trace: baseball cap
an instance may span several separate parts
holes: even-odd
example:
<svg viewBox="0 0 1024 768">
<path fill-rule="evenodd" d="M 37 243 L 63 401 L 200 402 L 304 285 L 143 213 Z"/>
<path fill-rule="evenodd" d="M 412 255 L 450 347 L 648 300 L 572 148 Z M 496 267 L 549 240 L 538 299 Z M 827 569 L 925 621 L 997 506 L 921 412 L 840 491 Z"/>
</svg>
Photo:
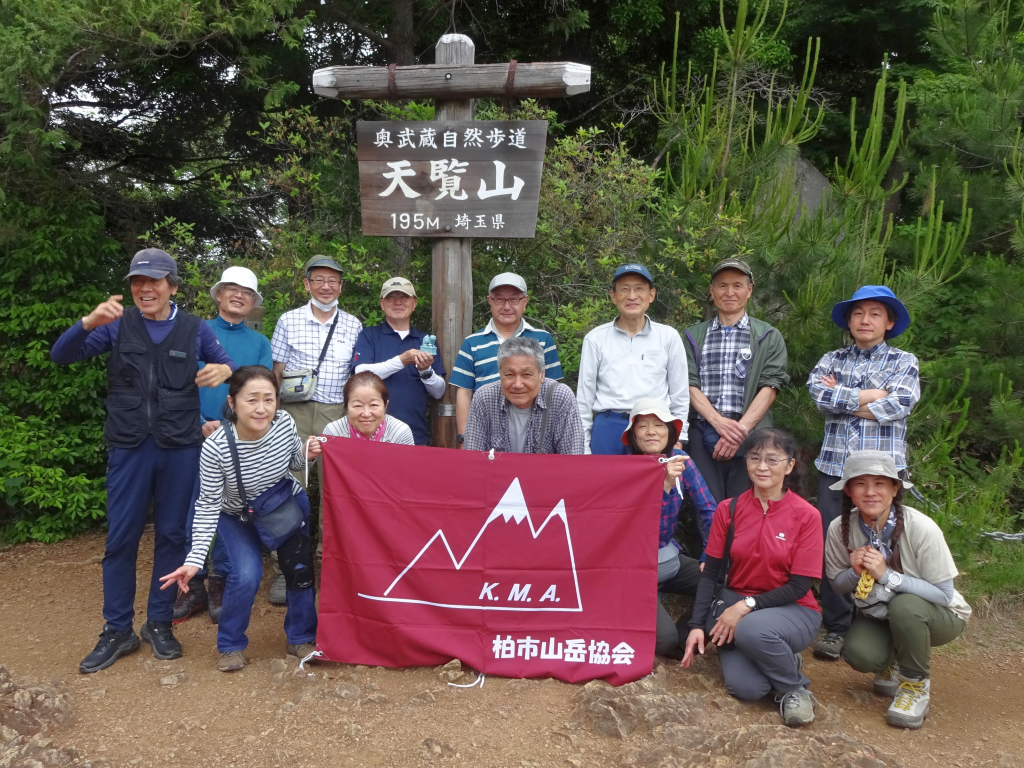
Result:
<svg viewBox="0 0 1024 768">
<path fill-rule="evenodd" d="M 620 266 L 616 269 L 613 275 L 612 285 L 614 285 L 619 278 L 627 274 L 637 274 L 647 279 L 653 286 L 653 279 L 648 269 L 644 265 L 633 263 Z"/>
<path fill-rule="evenodd" d="M 830 489 L 839 491 L 843 489 L 848 481 L 854 478 L 865 475 L 874 475 L 892 478 L 900 481 L 905 488 L 912 488 L 913 484 L 899 477 L 893 457 L 887 451 L 867 450 L 850 452 L 845 460 L 842 478 L 837 482 L 830 485 Z"/>
<path fill-rule="evenodd" d="M 125 279 L 135 276 L 143 276 L 155 279 L 159 279 L 171 275 L 177 275 L 176 262 L 168 253 L 160 249 L 148 248 L 138 251 L 132 258 L 130 270 Z"/>
<path fill-rule="evenodd" d="M 415 298 L 416 294 L 414 286 L 408 279 L 401 277 L 393 277 L 385 281 L 381 289 L 380 298 L 384 299 L 389 293 L 398 292 Z"/>
<path fill-rule="evenodd" d="M 495 276 L 490 282 L 488 289 L 488 294 L 496 288 L 502 286 L 511 286 L 520 290 L 524 293 L 528 293 L 526 282 L 522 277 L 514 273 L 506 272 Z"/>
<path fill-rule="evenodd" d="M 748 276 L 752 282 L 754 279 L 752 270 L 749 264 L 741 259 L 733 258 L 727 258 L 719 261 L 712 269 L 711 274 L 712 278 L 720 272 L 726 269 L 733 269 L 739 271 Z"/>
<path fill-rule="evenodd" d="M 210 290 L 210 296 L 216 303 L 217 299 L 217 291 L 225 284 L 231 283 L 252 290 L 255 295 L 253 308 L 261 306 L 263 302 L 263 298 L 256 288 L 258 284 L 256 275 L 252 271 L 247 268 L 239 266 L 231 266 L 224 270 L 220 279 Z"/>
<path fill-rule="evenodd" d="M 342 268 L 338 265 L 336 261 L 329 257 L 324 255 L 315 255 L 306 262 L 305 269 L 305 275 L 307 279 L 312 270 L 316 268 L 328 268 L 338 272 L 340 277 L 342 273 Z"/>
</svg>

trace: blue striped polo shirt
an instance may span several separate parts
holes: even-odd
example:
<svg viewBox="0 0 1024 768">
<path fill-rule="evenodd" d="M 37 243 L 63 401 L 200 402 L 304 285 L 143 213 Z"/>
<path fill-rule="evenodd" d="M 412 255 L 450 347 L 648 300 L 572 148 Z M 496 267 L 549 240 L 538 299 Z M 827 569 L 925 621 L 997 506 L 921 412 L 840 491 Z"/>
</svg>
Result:
<svg viewBox="0 0 1024 768">
<path fill-rule="evenodd" d="M 475 391 L 486 384 L 498 381 L 497 350 L 504 339 L 497 333 L 491 320 L 484 329 L 465 338 L 455 361 L 449 383 L 454 386 Z M 545 378 L 555 380 L 561 379 L 563 375 L 557 350 L 552 335 L 545 331 L 534 328 L 522 320 L 514 336 L 524 336 L 538 341 L 544 350 L 545 360 Z"/>
</svg>

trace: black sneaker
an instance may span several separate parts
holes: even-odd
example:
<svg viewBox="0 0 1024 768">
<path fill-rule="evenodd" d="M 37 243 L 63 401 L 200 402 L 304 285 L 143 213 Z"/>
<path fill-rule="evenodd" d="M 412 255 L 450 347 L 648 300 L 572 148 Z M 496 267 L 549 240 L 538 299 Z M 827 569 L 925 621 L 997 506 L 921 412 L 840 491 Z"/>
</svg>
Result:
<svg viewBox="0 0 1024 768">
<path fill-rule="evenodd" d="M 206 586 L 201 578 L 194 577 L 188 581 L 189 592 L 179 591 L 174 606 L 172 620 L 175 625 L 188 620 L 191 616 L 206 609 L 208 605 L 208 595 Z"/>
<path fill-rule="evenodd" d="M 209 605 L 209 614 L 210 618 L 214 624 L 218 624 L 222 610 L 223 598 L 226 582 L 226 578 L 214 575 L 210 575 L 207 588 Z"/>
<path fill-rule="evenodd" d="M 845 633 L 835 632 L 827 632 L 824 637 L 817 641 L 813 648 L 813 654 L 817 657 L 821 659 L 834 661 L 840 659 L 844 645 L 845 639 Z"/>
<path fill-rule="evenodd" d="M 130 629 L 125 632 L 118 632 L 108 625 L 105 625 L 101 633 L 99 641 L 92 652 L 81 662 L 79 669 L 82 674 L 93 673 L 108 668 L 120 657 L 134 652 L 139 646 L 139 639 L 135 632 Z"/>
<path fill-rule="evenodd" d="M 179 641 L 173 635 L 171 622 L 157 622 L 147 621 L 143 626 L 140 632 L 141 638 L 151 645 L 155 658 L 162 660 L 171 660 L 182 657 L 182 647 Z"/>
</svg>

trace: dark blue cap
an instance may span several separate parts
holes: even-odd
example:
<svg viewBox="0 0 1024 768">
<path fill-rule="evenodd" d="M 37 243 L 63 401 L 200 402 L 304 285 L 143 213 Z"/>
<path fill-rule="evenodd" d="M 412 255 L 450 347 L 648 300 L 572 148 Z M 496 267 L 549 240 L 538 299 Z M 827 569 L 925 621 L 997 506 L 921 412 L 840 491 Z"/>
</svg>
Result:
<svg viewBox="0 0 1024 768">
<path fill-rule="evenodd" d="M 171 275 L 177 275 L 176 261 L 170 255 L 162 250 L 154 248 L 148 248 L 139 251 L 133 257 L 127 279 L 133 276 L 143 276 L 155 279 L 159 279 Z"/>
<path fill-rule="evenodd" d="M 648 269 L 640 264 L 632 263 L 623 265 L 617 268 L 613 275 L 613 284 L 621 277 L 627 274 L 636 274 L 640 275 L 646 279 L 653 285 L 653 279 Z"/>
<path fill-rule="evenodd" d="M 909 311 L 887 286 L 868 285 L 862 287 L 855 292 L 850 300 L 839 302 L 833 307 L 832 318 L 835 324 L 844 329 L 849 329 L 848 317 L 850 309 L 856 302 L 868 300 L 882 303 L 892 308 L 896 316 L 894 327 L 885 333 L 885 338 L 892 338 L 900 335 L 906 330 L 910 323 Z"/>
</svg>

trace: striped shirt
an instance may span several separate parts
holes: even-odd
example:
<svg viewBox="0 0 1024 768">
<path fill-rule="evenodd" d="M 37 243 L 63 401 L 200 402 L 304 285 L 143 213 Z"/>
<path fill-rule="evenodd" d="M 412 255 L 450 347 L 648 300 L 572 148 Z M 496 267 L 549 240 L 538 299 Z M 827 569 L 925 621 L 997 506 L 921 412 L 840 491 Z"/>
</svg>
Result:
<svg viewBox="0 0 1024 768">
<path fill-rule="evenodd" d="M 483 330 L 466 337 L 456 358 L 449 381 L 451 385 L 465 389 L 477 390 L 486 384 L 498 381 L 499 373 L 497 362 L 497 353 L 499 345 L 505 340 L 497 333 L 492 319 Z M 545 362 L 545 379 L 560 380 L 563 374 L 556 346 L 550 333 L 532 327 L 523 319 L 513 337 L 523 336 L 538 341 L 544 350 Z"/>
<path fill-rule="evenodd" d="M 385 416 L 384 423 L 384 432 L 379 442 L 411 445 L 415 445 L 414 437 L 410 427 L 405 422 L 390 416 Z M 351 437 L 351 429 L 347 415 L 327 425 L 323 431 L 323 435 L 339 437 Z"/>
<path fill-rule="evenodd" d="M 320 323 L 313 314 L 311 302 L 303 306 L 285 313 L 278 319 L 270 345 L 274 362 L 284 364 L 286 370 L 315 369 L 334 320 L 334 315 L 325 323 Z M 323 363 L 320 369 L 315 393 L 312 399 L 318 403 L 337 404 L 343 402 L 343 388 L 349 377 L 355 343 L 362 329 L 361 321 L 337 308 L 338 321 Z"/>
<path fill-rule="evenodd" d="M 225 420 L 220 428 L 204 441 L 199 459 L 200 494 L 195 506 L 195 513 L 192 529 L 192 547 L 184 564 L 202 568 L 221 513 L 239 515 L 245 506 L 239 494 L 234 466 L 224 430 L 235 426 Z M 250 502 L 288 475 L 289 470 L 302 470 L 305 465 L 303 447 L 292 418 L 285 410 L 278 410 L 267 433 L 256 441 L 245 441 L 235 437 L 244 488 Z M 293 496 L 303 489 L 293 477 Z"/>
<path fill-rule="evenodd" d="M 865 351 L 854 345 L 825 354 L 812 371 L 807 382 L 807 388 L 818 409 L 826 414 L 823 444 L 815 465 L 824 474 L 841 478 L 846 458 L 852 450 L 880 450 L 891 454 L 898 470 L 904 470 L 907 465 L 906 421 L 914 406 L 920 399 L 919 364 L 914 354 L 889 346 L 884 341 Z M 885 389 L 890 395 L 865 405 L 876 419 L 865 419 L 852 414 L 859 409 L 860 389 Z M 822 380 L 827 374 L 836 378 L 836 387 L 826 387 Z"/>
</svg>

